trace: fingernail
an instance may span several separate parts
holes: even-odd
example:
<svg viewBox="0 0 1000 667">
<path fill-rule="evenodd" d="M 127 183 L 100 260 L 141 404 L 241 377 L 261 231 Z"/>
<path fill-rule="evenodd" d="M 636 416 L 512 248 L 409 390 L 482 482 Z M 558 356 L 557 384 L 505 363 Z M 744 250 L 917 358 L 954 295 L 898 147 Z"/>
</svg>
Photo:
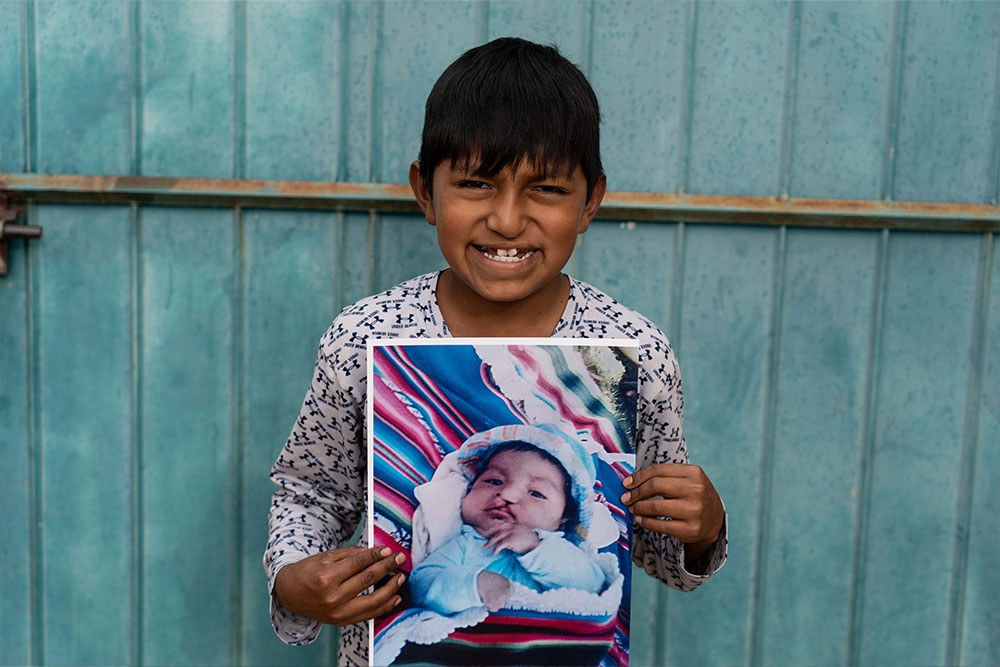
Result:
<svg viewBox="0 0 1000 667">
<path fill-rule="evenodd" d="M 641 516 L 637 516 L 636 514 L 635 519 L 635 521 L 637 524 L 641 526 L 643 523 L 643 517 Z"/>
<path fill-rule="evenodd" d="M 631 495 L 628 491 L 621 496 L 621 501 L 624 503 L 628 503 L 630 499 Z"/>
<path fill-rule="evenodd" d="M 402 553 L 397 553 L 395 557 L 395 561 L 397 565 L 401 565 L 406 559 L 405 555 Z"/>
<path fill-rule="evenodd" d="M 394 601 L 392 606 L 394 607 L 396 606 L 401 602 L 401 598 L 396 598 Z"/>
<path fill-rule="evenodd" d="M 623 485 L 628 486 L 632 484 L 633 478 L 632 476 L 627 476 L 623 481 Z"/>
<path fill-rule="evenodd" d="M 404 582 L 405 580 L 405 576 L 401 574 L 400 573 L 397 577 L 397 585 L 401 586 Z"/>
<path fill-rule="evenodd" d="M 383 547 L 379 552 L 380 556 L 384 557 L 388 556 L 391 552 L 391 548 L 387 547 Z"/>
</svg>

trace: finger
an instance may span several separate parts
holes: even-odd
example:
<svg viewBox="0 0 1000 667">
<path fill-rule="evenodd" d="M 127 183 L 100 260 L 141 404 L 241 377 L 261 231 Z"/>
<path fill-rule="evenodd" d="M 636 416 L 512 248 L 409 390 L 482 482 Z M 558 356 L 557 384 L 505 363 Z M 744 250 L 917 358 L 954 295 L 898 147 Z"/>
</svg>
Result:
<svg viewBox="0 0 1000 667">
<path fill-rule="evenodd" d="M 390 549 L 388 555 L 381 558 L 358 571 L 344 581 L 341 587 L 345 595 L 354 597 L 375 584 L 387 576 L 400 565 L 404 564 L 406 557 L 401 553 L 392 554 Z M 357 561 L 351 561 L 353 565 L 366 563 L 367 554 L 365 554 Z"/>
<path fill-rule="evenodd" d="M 505 528 L 503 524 L 494 522 L 485 526 L 478 528 L 481 536 L 488 539 L 492 537 L 497 534 L 501 530 Z"/>
<path fill-rule="evenodd" d="M 499 519 L 493 519 L 487 526 L 480 530 L 480 534 L 484 537 L 489 537 L 498 534 L 510 531 L 514 526 L 512 522 Z"/>
<path fill-rule="evenodd" d="M 656 497 L 671 498 L 680 498 L 691 494 L 694 490 L 693 484 L 685 478 L 669 477 L 657 477 L 648 480 L 626 492 L 621 496 L 622 502 L 630 505 L 640 500 Z"/>
<path fill-rule="evenodd" d="M 656 477 L 671 477 L 686 478 L 701 471 L 699 467 L 689 464 L 666 463 L 653 465 L 643 468 L 637 469 L 634 473 L 623 480 L 623 485 L 627 488 L 633 488 L 642 484 L 647 481 Z"/>
<path fill-rule="evenodd" d="M 336 549 L 326 552 L 327 560 L 328 563 L 336 563 L 351 557 L 361 552 L 367 551 L 364 548 L 356 545 Z"/>
<path fill-rule="evenodd" d="M 499 553 L 498 548 L 499 546 L 508 542 L 510 535 L 508 531 L 496 534 L 487 540 L 485 547 L 486 549 L 492 548 L 494 555 Z"/>
<path fill-rule="evenodd" d="M 683 501 L 659 499 L 651 499 L 637 502 L 630 507 L 631 512 L 637 517 L 650 517 L 654 518 L 663 517 L 676 520 L 688 520 L 692 515 L 692 509 L 689 504 Z"/>
<path fill-rule="evenodd" d="M 509 548 L 511 540 L 509 535 L 498 539 L 494 545 L 493 550 L 493 555 L 496 555 L 500 553 L 505 549 Z"/>
<path fill-rule="evenodd" d="M 397 594 L 405 579 L 404 574 L 398 574 L 369 594 L 357 596 L 341 607 L 340 612 L 337 616 L 337 624 L 345 625 L 365 621 L 383 615 L 400 603 L 401 597 Z"/>
<path fill-rule="evenodd" d="M 693 531 L 687 522 L 680 520 L 651 518 L 650 516 L 639 517 L 640 526 L 645 529 L 654 532 L 674 537 L 684 541 L 689 541 L 693 535 Z"/>
</svg>

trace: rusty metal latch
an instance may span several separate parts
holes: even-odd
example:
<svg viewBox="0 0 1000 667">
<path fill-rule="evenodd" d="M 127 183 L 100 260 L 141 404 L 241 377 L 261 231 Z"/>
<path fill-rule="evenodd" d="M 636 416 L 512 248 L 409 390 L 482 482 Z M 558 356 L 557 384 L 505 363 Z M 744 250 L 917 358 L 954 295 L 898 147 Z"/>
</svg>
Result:
<svg viewBox="0 0 1000 667">
<path fill-rule="evenodd" d="M 7 209 L 5 201 L 0 197 L 0 277 L 8 274 L 8 251 L 9 239 L 14 237 L 29 238 L 39 238 L 42 234 L 42 228 L 38 226 L 16 224 L 17 217 L 21 211 L 17 209 Z"/>
</svg>

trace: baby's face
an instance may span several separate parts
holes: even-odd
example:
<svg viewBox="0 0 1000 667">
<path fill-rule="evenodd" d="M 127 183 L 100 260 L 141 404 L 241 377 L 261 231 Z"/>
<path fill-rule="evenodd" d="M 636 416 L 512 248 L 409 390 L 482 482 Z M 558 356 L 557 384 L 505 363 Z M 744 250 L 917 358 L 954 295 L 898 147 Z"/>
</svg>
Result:
<svg viewBox="0 0 1000 667">
<path fill-rule="evenodd" d="M 505 521 L 519 524 L 532 529 L 559 530 L 566 504 L 563 473 L 556 465 L 534 452 L 528 451 L 503 451 L 493 456 L 486 468 L 473 484 L 463 501 L 461 509 L 463 521 L 481 532 L 495 522 Z"/>
</svg>

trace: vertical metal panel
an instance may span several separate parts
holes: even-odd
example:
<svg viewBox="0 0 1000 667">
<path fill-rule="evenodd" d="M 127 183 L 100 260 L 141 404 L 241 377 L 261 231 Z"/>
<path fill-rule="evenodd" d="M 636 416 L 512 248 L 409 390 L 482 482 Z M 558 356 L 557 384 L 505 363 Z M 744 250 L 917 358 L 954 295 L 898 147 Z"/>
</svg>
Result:
<svg viewBox="0 0 1000 667">
<path fill-rule="evenodd" d="M 144 447 L 142 439 L 143 429 L 142 421 L 143 337 L 143 290 L 142 221 L 139 206 L 133 202 L 130 207 L 129 262 L 130 296 L 130 355 L 131 365 L 129 377 L 130 385 L 130 434 L 131 514 L 130 518 L 132 545 L 130 576 L 132 591 L 130 603 L 130 633 L 132 638 L 130 664 L 137 665 L 144 664 L 143 653 L 144 565 L 144 497 L 142 484 Z"/>
<path fill-rule="evenodd" d="M 796 128 L 794 119 L 797 102 L 798 90 L 799 50 L 800 46 L 802 5 L 799 1 L 791 3 L 787 24 L 788 28 L 786 46 L 784 77 L 778 171 L 779 179 L 779 196 L 788 197 L 791 178 L 792 154 Z"/>
<path fill-rule="evenodd" d="M 688 184 L 690 193 L 710 193 L 777 195 L 779 191 L 779 157 L 789 5 L 769 2 L 742 4 L 706 2 L 696 4 L 697 22 L 694 97 L 692 109 Z"/>
<path fill-rule="evenodd" d="M 639 225 L 622 222 L 595 221 L 581 238 L 575 256 L 574 276 L 601 287 L 615 298 L 640 311 L 666 331 L 670 322 L 670 287 L 675 275 L 674 266 L 673 225 Z M 665 593 L 662 583 L 634 567 L 632 581 L 632 606 L 630 635 L 632 664 L 641 665 L 660 664 L 664 636 L 660 621 Z M 620 261 L 627 255 L 629 262 Z"/>
<path fill-rule="evenodd" d="M 37 5 L 38 93 L 39 116 L 38 133 L 38 171 L 50 173 L 128 173 L 131 159 L 131 103 L 129 34 L 130 26 L 128 3 L 117 0 L 100 2 L 72 3 L 41 2 Z"/>
<path fill-rule="evenodd" d="M 864 664 L 897 665 L 920 663 L 945 664 L 945 633 L 948 622 L 947 574 L 951 566 L 963 415 L 974 303 L 974 289 L 954 290 L 955 285 L 975 285 L 980 240 L 971 236 L 950 236 L 894 233 L 889 250 L 884 330 L 881 355 L 876 432 L 873 454 L 870 518 L 867 548 L 860 663 Z"/>
<path fill-rule="evenodd" d="M 5 73 L 0 78 L 0 99 L 5 100 L 0 112 L 0 171 L 22 171 L 25 165 L 24 152 L 24 105 L 22 73 L 22 53 L 23 49 L 21 23 L 22 3 L 6 2 L 0 4 L 0 72 Z"/>
<path fill-rule="evenodd" d="M 914 3 L 908 9 L 898 154 L 894 198 L 902 200 L 987 201 L 993 196 L 995 184 L 990 181 L 990 165 L 994 148 L 982 138 L 990 136 L 997 62 L 997 41 L 1000 34 L 1000 4 L 996 3 Z"/>
<path fill-rule="evenodd" d="M 29 373 L 29 334 L 28 271 L 26 242 L 19 239 L 10 243 L 10 272 L 0 282 L 0 458 L 4 463 L 4 482 L 0 486 L 0 537 L 0 550 L 3 566 L 0 570 L 0 621 L 4 629 L 0 636 L 0 665 L 32 664 L 32 543 L 31 508 L 34 489 L 33 468 L 30 457 L 29 393 L 32 385 Z"/>
<path fill-rule="evenodd" d="M 890 53 L 888 107 L 886 117 L 882 159 L 881 199 L 891 200 L 896 189 L 895 182 L 898 159 L 899 129 L 903 83 L 903 66 L 907 18 L 909 3 L 893 3 L 891 49 Z"/>
<path fill-rule="evenodd" d="M 857 197 L 876 199 L 880 197 L 879 181 L 881 177 L 883 124 L 887 111 L 890 71 L 889 66 L 893 5 L 889 3 L 806 2 L 802 6 L 802 21 L 798 62 L 798 79 L 789 191 L 792 196 L 844 198 Z"/>
<path fill-rule="evenodd" d="M 748 653 L 752 664 L 759 664 L 761 659 L 764 625 L 763 619 L 764 597 L 769 583 L 766 558 L 772 541 L 770 520 L 775 459 L 774 450 L 774 423 L 776 419 L 778 370 L 782 340 L 781 322 L 783 318 L 786 261 L 787 257 L 787 228 L 779 227 L 775 242 L 774 259 L 771 282 L 772 290 L 768 340 L 766 374 L 761 381 L 762 385 L 764 412 L 757 486 L 757 502 L 755 523 L 757 528 L 753 556 L 753 570 L 750 589 L 751 593 L 751 606 L 749 620 L 749 644 Z M 790 42 L 798 38 L 790 36 Z"/>
<path fill-rule="evenodd" d="M 232 566 L 227 584 L 232 603 L 230 620 L 232 633 L 229 638 L 230 662 L 234 664 L 244 664 L 244 644 L 242 632 L 245 624 L 244 608 L 241 603 L 246 561 L 243 551 L 246 527 L 242 522 L 246 509 L 248 487 L 245 480 L 246 446 L 248 427 L 246 416 L 246 369 L 248 333 L 247 328 L 247 278 L 244 261 L 245 241 L 243 210 L 236 206 L 232 212 L 231 265 L 235 274 L 229 285 L 231 324 L 229 358 L 229 387 L 231 394 L 229 406 L 229 447 L 232 453 L 229 464 L 230 503 L 228 509 L 231 522 Z M 240 3 L 235 14 L 237 23 L 245 22 L 245 4 Z M 237 44 L 236 53 L 241 50 Z"/>
<path fill-rule="evenodd" d="M 676 191 L 680 189 L 679 162 L 679 143 L 682 139 L 682 102 L 685 62 L 685 5 L 680 3 L 647 3 L 623 5 L 617 2 L 595 3 L 594 57 L 589 78 L 599 97 L 602 114 L 602 157 L 611 190 L 642 191 Z"/>
<path fill-rule="evenodd" d="M 669 605 L 667 653 L 660 662 L 679 665 L 748 664 L 748 616 L 752 603 L 750 590 L 756 529 L 752 521 L 758 500 L 758 482 L 765 410 L 762 377 L 766 377 L 776 230 L 688 226 L 685 231 L 683 303 L 681 307 L 679 356 L 686 398 L 686 436 L 694 454 L 691 461 L 704 467 L 735 518 L 729 525 L 730 558 L 723 576 L 692 595 L 671 594 Z"/>
<path fill-rule="evenodd" d="M 138 175 L 142 174 L 142 150 L 144 97 L 143 92 L 143 55 L 142 38 L 143 32 L 142 3 L 137 0 L 129 3 L 129 56 L 130 60 L 129 83 L 131 90 L 130 119 L 130 132 L 131 148 L 129 174 Z"/>
<path fill-rule="evenodd" d="M 675 224 L 638 224 L 634 222 L 595 221 L 580 239 L 574 256 L 576 262 L 573 276 L 600 286 L 612 296 L 636 309 L 668 333 L 671 327 L 670 296 L 674 273 L 674 248 L 673 241 Z"/>
<path fill-rule="evenodd" d="M 272 2 L 248 4 L 247 122 L 248 164 L 247 175 L 251 178 L 280 178 L 296 180 L 332 180 L 336 178 L 341 151 L 342 101 L 341 77 L 347 75 L 338 38 L 341 31 L 338 4 L 307 2 Z"/>
<path fill-rule="evenodd" d="M 343 8 L 340 37 L 341 57 L 343 65 L 340 96 L 343 107 L 341 114 L 343 123 L 339 130 L 341 151 L 338 174 L 341 180 L 360 182 L 369 180 L 373 172 L 371 150 L 374 127 L 373 110 L 371 104 L 375 83 L 375 54 L 376 44 L 373 39 L 375 12 L 371 3 L 345 2 Z"/>
<path fill-rule="evenodd" d="M 38 162 L 37 137 L 38 116 L 37 93 L 36 45 L 36 0 L 26 0 L 20 4 L 20 22 L 21 66 L 19 70 L 21 77 L 23 108 L 23 132 L 24 146 L 23 150 L 24 162 L 24 170 L 28 172 L 36 171 Z"/>
<path fill-rule="evenodd" d="M 375 74 L 376 98 L 375 141 L 373 149 L 373 181 L 404 182 L 411 162 L 418 157 L 424 104 L 433 84 L 445 67 L 464 51 L 478 43 L 476 3 L 466 2 L 441 3 L 400 2 L 376 6 L 380 14 L 376 34 L 377 60 Z"/>
<path fill-rule="evenodd" d="M 234 315 L 232 309 L 234 228 L 230 211 L 143 209 L 143 377 L 142 400 L 144 560 L 143 657 L 148 664 L 233 664 L 231 638 L 235 636 L 232 573 L 240 553 L 232 535 L 234 490 L 230 474 L 234 455 L 231 413 L 234 390 L 231 379 Z"/>
<path fill-rule="evenodd" d="M 774 430 L 773 467 L 768 524 L 769 541 L 764 556 L 767 586 L 762 591 L 760 664 L 847 664 L 846 651 L 850 612 L 851 558 L 858 479 L 858 464 L 863 434 L 863 404 L 872 290 L 877 273 L 878 233 L 805 230 L 789 230 L 787 258 Z"/>
<path fill-rule="evenodd" d="M 230 3 L 206 3 L 187 0 L 180 2 L 151 2 L 142 4 L 142 161 L 142 174 L 165 176 L 232 177 L 234 166 L 233 125 L 234 120 L 232 31 L 234 5 Z"/>
<path fill-rule="evenodd" d="M 984 355 L 981 370 L 982 385 L 978 399 L 978 430 L 977 445 L 972 462 L 971 517 L 969 525 L 967 572 L 964 584 L 964 610 L 956 664 L 986 666 L 1000 663 L 1000 635 L 996 632 L 1000 625 L 1000 573 L 995 565 L 1000 561 L 1000 541 L 997 537 L 997 526 L 1000 515 L 1000 487 L 997 483 L 996 471 L 1000 469 L 1000 249 L 995 236 L 989 239 L 992 246 L 986 271 L 984 310 L 985 322 L 982 345 Z"/>
<path fill-rule="evenodd" d="M 509 36 L 519 37 L 540 43 L 555 44 L 564 56 L 586 70 L 590 45 L 587 38 L 589 21 L 588 4 L 567 0 L 551 0 L 547 2 L 494 2 L 489 4 L 489 34 L 487 40 Z"/>
<path fill-rule="evenodd" d="M 267 514 L 274 486 L 267 477 L 299 408 L 312 372 L 318 340 L 333 318 L 338 268 L 335 260 L 337 227 L 335 214 L 262 211 L 244 211 L 246 297 L 244 301 L 245 359 L 242 370 L 245 393 L 245 411 L 241 418 L 244 453 L 244 493 L 243 514 L 236 519 L 244 528 L 241 555 L 244 570 L 239 600 L 243 610 L 242 653 L 245 664 L 324 665 L 337 632 L 332 627 L 324 630 L 318 643 L 306 648 L 285 646 L 270 630 L 269 602 L 261 564 L 262 549 L 267 539 Z"/>
<path fill-rule="evenodd" d="M 374 293 L 372 272 L 373 266 L 373 251 L 375 239 L 375 223 L 376 219 L 374 214 L 344 213 L 338 215 L 338 221 L 340 226 L 337 259 L 339 290 L 336 306 L 338 310 L 364 297 Z"/>
<path fill-rule="evenodd" d="M 93 210 L 62 206 L 39 207 L 37 220 L 46 230 L 41 266 L 38 323 L 40 350 L 40 425 L 45 438 L 42 457 L 43 507 L 45 661 L 49 664 L 127 663 L 130 655 L 129 604 L 132 593 L 127 573 L 131 566 L 130 383 L 128 209 L 119 207 Z"/>
<path fill-rule="evenodd" d="M 429 225 L 422 216 L 384 215 L 376 218 L 374 226 L 373 251 L 374 262 L 372 292 L 379 292 L 416 275 L 442 268 L 446 265 L 442 257 L 437 243 L 435 229 Z"/>
<path fill-rule="evenodd" d="M 979 446 L 980 412 L 981 406 L 983 349 L 988 311 L 990 261 L 992 253 L 992 235 L 983 235 L 978 265 L 970 343 L 966 395 L 961 433 L 961 445 L 957 486 L 957 500 L 955 514 L 954 548 L 949 587 L 949 619 L 946 635 L 945 655 L 948 663 L 961 664 L 961 635 L 963 630 L 969 555 L 974 469 Z"/>
<path fill-rule="evenodd" d="M 857 500 L 855 510 L 853 554 L 851 554 L 850 611 L 846 652 L 849 656 L 848 664 L 859 664 L 861 660 L 861 641 L 863 630 L 864 587 L 867 575 L 867 554 L 870 530 L 873 469 L 872 462 L 876 432 L 876 419 L 879 402 L 879 380 L 882 363 L 882 346 L 887 285 L 888 254 L 890 234 L 888 230 L 883 230 L 878 240 L 868 337 L 867 364 L 863 394 L 859 397 L 863 404 L 861 452 L 859 463 Z"/>
</svg>

